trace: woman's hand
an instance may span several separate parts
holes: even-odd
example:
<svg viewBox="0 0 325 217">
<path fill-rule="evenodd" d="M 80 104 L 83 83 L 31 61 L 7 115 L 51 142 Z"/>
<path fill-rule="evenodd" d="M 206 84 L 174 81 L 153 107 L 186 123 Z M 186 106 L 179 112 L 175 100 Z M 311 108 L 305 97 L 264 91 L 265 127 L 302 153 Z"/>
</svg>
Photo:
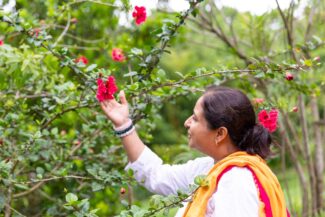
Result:
<svg viewBox="0 0 325 217">
<path fill-rule="evenodd" d="M 118 127 L 122 125 L 128 121 L 129 117 L 128 103 L 127 102 L 124 91 L 120 91 L 119 96 L 121 104 L 114 99 L 110 100 L 106 100 L 100 103 L 102 109 L 108 118 L 109 119 L 112 121 L 115 127 Z"/>
</svg>

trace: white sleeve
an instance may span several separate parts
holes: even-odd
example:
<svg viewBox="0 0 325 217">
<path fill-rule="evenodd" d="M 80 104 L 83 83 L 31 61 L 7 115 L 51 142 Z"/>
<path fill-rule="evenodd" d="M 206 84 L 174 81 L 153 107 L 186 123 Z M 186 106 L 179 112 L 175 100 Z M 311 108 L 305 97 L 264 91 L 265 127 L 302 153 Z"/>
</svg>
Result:
<svg viewBox="0 0 325 217">
<path fill-rule="evenodd" d="M 213 203 L 210 205 L 215 207 L 211 209 L 213 215 L 206 215 L 213 217 L 258 217 L 258 207 L 259 201 L 258 197 L 257 188 L 254 181 L 252 173 L 246 168 L 234 167 L 222 176 L 219 182 L 217 191 L 213 195 L 209 203 Z"/>
<path fill-rule="evenodd" d="M 132 163 L 128 163 L 125 170 L 132 169 L 134 172 L 134 176 L 136 180 L 150 191 L 154 193 L 165 195 L 176 194 L 178 190 L 185 190 L 188 188 L 189 184 L 193 183 L 194 177 L 198 175 L 205 174 L 213 165 L 213 159 L 209 157 L 204 157 L 191 160 L 184 164 L 177 165 L 173 165 L 163 164 L 162 160 L 153 152 L 146 146 L 142 153 L 136 161 Z"/>
</svg>

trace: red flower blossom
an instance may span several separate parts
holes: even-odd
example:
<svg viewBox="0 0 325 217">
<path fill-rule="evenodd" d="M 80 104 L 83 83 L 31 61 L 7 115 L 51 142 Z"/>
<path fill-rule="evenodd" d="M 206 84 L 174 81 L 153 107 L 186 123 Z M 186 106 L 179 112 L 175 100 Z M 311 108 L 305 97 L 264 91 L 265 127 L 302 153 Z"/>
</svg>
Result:
<svg viewBox="0 0 325 217">
<path fill-rule="evenodd" d="M 140 25 L 141 23 L 145 22 L 145 21 L 147 17 L 146 12 L 146 8 L 143 6 L 140 7 L 136 6 L 135 5 L 135 9 L 132 14 L 133 18 L 135 18 L 136 25 Z"/>
<path fill-rule="evenodd" d="M 79 58 L 75 59 L 76 64 L 77 63 L 81 62 L 86 65 L 87 65 L 89 61 L 88 60 L 85 56 L 80 56 Z"/>
<path fill-rule="evenodd" d="M 265 101 L 264 100 L 263 98 L 255 98 L 251 101 L 254 102 L 252 103 L 256 105 L 261 104 Z"/>
<path fill-rule="evenodd" d="M 275 131 L 277 127 L 278 111 L 274 109 L 272 109 L 269 113 L 265 110 L 260 111 L 258 115 L 258 119 L 261 125 L 262 125 L 271 133 Z"/>
<path fill-rule="evenodd" d="M 0 40 L 0 46 L 4 45 L 4 44 L 3 40 Z"/>
<path fill-rule="evenodd" d="M 112 59 L 117 62 L 122 62 L 126 59 L 123 53 L 122 49 L 118 48 L 113 48 L 112 51 L 111 56 L 112 54 Z"/>
<path fill-rule="evenodd" d="M 285 75 L 286 80 L 290 81 L 294 79 L 294 77 L 291 73 L 287 72 Z"/>
<path fill-rule="evenodd" d="M 96 96 L 99 102 L 101 102 L 108 99 L 114 99 L 114 97 L 113 95 L 118 89 L 115 83 L 115 79 L 113 76 L 109 76 L 106 82 L 106 83 L 100 78 L 97 79 L 97 86 L 98 84 L 97 94 Z"/>
</svg>

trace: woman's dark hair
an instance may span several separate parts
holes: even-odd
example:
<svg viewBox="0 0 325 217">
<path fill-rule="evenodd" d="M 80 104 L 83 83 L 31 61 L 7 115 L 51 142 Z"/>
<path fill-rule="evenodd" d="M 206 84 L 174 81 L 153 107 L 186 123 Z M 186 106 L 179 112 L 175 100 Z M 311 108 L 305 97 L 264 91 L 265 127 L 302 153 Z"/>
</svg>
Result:
<svg viewBox="0 0 325 217">
<path fill-rule="evenodd" d="M 270 134 L 267 129 L 256 123 L 255 113 L 252 105 L 247 96 L 239 90 L 223 87 L 213 86 L 206 87 L 206 90 L 203 96 L 203 107 L 204 115 L 208 123 L 208 129 L 216 129 L 220 127 L 226 127 L 230 137 L 233 142 L 240 150 L 245 151 L 250 154 L 257 154 L 265 159 L 271 154 L 270 147 L 272 140 Z"/>
</svg>

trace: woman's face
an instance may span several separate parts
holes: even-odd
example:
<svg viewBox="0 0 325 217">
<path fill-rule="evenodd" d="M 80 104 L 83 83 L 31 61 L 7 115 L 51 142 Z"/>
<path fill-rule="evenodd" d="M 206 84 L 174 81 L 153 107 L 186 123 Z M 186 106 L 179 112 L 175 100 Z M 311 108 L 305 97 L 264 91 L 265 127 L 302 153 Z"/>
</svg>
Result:
<svg viewBox="0 0 325 217">
<path fill-rule="evenodd" d="M 202 102 L 203 104 L 203 96 L 201 96 L 196 103 L 196 104 L 193 111 L 193 115 L 191 116 L 185 121 L 184 125 L 188 130 L 189 147 L 194 148 L 201 152 L 206 154 L 209 155 L 213 153 L 213 149 L 215 149 L 215 144 L 216 132 L 215 130 L 211 130 L 208 128 L 208 124 L 204 116 Z"/>
</svg>

